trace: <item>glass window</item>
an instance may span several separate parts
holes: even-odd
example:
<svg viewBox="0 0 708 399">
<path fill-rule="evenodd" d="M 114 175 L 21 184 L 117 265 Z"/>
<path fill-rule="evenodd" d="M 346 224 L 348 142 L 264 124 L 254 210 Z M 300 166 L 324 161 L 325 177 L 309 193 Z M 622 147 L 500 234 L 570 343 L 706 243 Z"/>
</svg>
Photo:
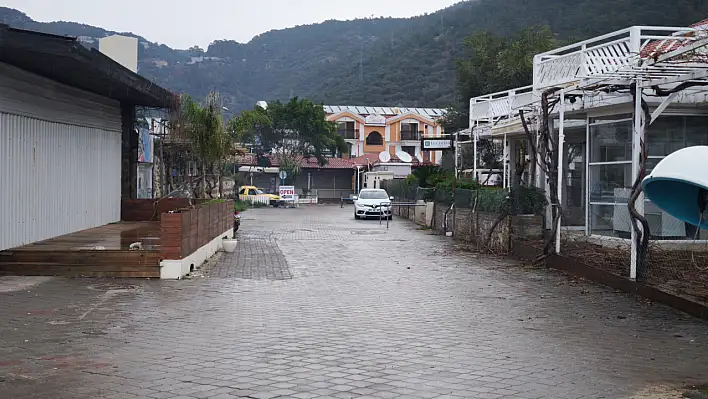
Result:
<svg viewBox="0 0 708 399">
<path fill-rule="evenodd" d="M 619 117 L 609 117 L 604 121 L 590 121 L 598 123 L 590 125 L 590 160 L 588 182 L 590 204 L 588 225 L 591 234 L 628 238 L 631 232 L 629 213 L 627 206 L 633 181 L 631 162 L 632 138 L 633 121 L 618 121 Z M 685 147 L 697 145 L 708 145 L 708 117 L 700 116 L 670 116 L 659 117 L 647 130 L 647 143 L 649 158 L 646 165 L 648 174 L 666 156 Z M 652 236 L 658 239 L 689 239 L 694 232 L 687 225 L 664 212 L 649 201 L 645 200 L 645 215 L 649 223 Z"/>
<path fill-rule="evenodd" d="M 632 121 L 624 121 L 598 125 L 591 125 L 590 130 L 591 147 L 590 156 L 590 163 L 601 162 L 631 161 L 631 151 L 632 145 L 631 141 Z"/>
<path fill-rule="evenodd" d="M 562 222 L 565 226 L 585 226 L 585 186 L 586 182 L 585 175 L 585 143 L 566 143 L 564 152 L 566 157 L 564 168 L 565 173 L 563 197 L 562 201 L 563 205 L 564 215 Z M 522 153 L 516 159 L 521 159 Z"/>
<path fill-rule="evenodd" d="M 590 230 L 592 234 L 625 238 L 631 238 L 631 226 L 629 210 L 626 204 L 593 204 L 590 208 Z"/>
<path fill-rule="evenodd" d="M 616 122 L 628 120 L 632 120 L 634 114 L 630 113 L 626 113 L 628 114 L 624 114 L 610 115 L 590 118 L 590 124 Z"/>
<path fill-rule="evenodd" d="M 614 202 L 626 203 L 628 199 L 628 194 L 624 194 L 630 190 L 632 185 L 631 170 L 631 163 L 626 163 L 622 164 L 589 165 L 589 185 L 590 201 L 595 202 L 616 203 Z"/>
<path fill-rule="evenodd" d="M 412 156 L 415 156 L 415 151 L 416 147 L 412 146 L 404 146 L 403 145 L 402 150 Z"/>
<path fill-rule="evenodd" d="M 362 191 L 360 194 L 359 198 L 362 199 L 387 199 L 389 198 L 387 192 L 383 190 L 371 190 L 369 191 Z"/>
<path fill-rule="evenodd" d="M 686 139 L 686 146 L 708 145 L 708 117 L 702 116 L 700 117 L 686 117 L 686 127 L 685 135 Z"/>
<path fill-rule="evenodd" d="M 671 116 L 667 117 L 661 117 L 652 123 L 647 132 L 647 143 L 649 156 L 665 156 L 680 149 L 685 147 L 684 125 L 685 117 L 677 116 Z"/>
<path fill-rule="evenodd" d="M 383 145 L 383 138 L 381 134 L 375 131 L 370 133 L 369 134 L 366 138 L 366 144 L 369 145 Z"/>
</svg>

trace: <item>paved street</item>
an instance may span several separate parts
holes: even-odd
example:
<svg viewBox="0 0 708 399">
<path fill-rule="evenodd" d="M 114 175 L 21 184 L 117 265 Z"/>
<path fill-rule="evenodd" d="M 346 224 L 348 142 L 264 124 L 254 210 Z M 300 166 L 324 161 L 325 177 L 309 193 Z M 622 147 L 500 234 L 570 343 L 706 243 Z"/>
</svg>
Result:
<svg viewBox="0 0 708 399">
<path fill-rule="evenodd" d="M 524 267 L 504 259 L 490 258 L 456 250 L 450 240 L 418 229 L 410 223 L 394 219 L 389 230 L 375 221 L 354 221 L 351 208 L 323 206 L 297 209 L 260 209 L 244 212 L 238 252 L 223 256 L 199 277 L 184 281 L 96 280 L 49 278 L 0 278 L 0 398 L 319 398 L 628 398 L 645 391 L 708 382 L 708 324 L 665 307 L 549 271 Z"/>
</svg>

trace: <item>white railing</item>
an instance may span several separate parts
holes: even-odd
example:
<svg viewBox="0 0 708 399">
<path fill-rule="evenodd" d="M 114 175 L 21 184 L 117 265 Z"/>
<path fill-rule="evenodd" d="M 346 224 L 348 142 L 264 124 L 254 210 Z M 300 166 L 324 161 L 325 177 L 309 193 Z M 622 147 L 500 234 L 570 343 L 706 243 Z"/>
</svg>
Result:
<svg viewBox="0 0 708 399">
<path fill-rule="evenodd" d="M 508 119 L 517 116 L 519 109 L 534 102 L 533 86 L 526 86 L 506 91 L 485 95 L 470 99 L 470 119 L 474 121 L 482 121 L 492 123 L 499 119 Z"/>
<path fill-rule="evenodd" d="M 239 195 L 239 200 L 253 204 L 257 203 L 269 205 L 270 203 L 270 198 L 266 195 L 260 194 L 262 195 Z"/>
<path fill-rule="evenodd" d="M 635 26 L 621 30 L 536 55 L 534 59 L 533 87 L 536 91 L 552 87 L 558 87 L 576 84 L 590 84 L 609 79 L 620 81 L 625 78 L 641 73 L 654 73 L 660 75 L 665 72 L 658 70 L 653 71 L 649 68 L 642 66 L 644 60 L 652 60 L 658 55 L 705 37 L 705 29 L 678 27 L 657 27 Z"/>
</svg>

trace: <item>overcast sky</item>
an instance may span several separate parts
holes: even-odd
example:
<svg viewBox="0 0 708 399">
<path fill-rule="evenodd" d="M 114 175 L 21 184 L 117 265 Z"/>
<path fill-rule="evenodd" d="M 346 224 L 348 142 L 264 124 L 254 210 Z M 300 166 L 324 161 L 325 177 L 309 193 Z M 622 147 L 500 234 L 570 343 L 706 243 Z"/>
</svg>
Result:
<svg viewBox="0 0 708 399">
<path fill-rule="evenodd" d="M 196 44 L 205 48 L 214 39 L 228 39 L 246 43 L 255 35 L 271 30 L 324 21 L 330 19 L 353 19 L 359 17 L 380 16 L 406 17 L 429 13 L 456 3 L 461 0 L 123 0 L 119 1 L 97 0 L 0 0 L 0 4 L 23 11 L 35 20 L 44 22 L 60 20 L 84 23 L 119 32 L 132 32 L 140 35 L 151 41 L 166 44 L 174 48 L 187 48 Z"/>
</svg>

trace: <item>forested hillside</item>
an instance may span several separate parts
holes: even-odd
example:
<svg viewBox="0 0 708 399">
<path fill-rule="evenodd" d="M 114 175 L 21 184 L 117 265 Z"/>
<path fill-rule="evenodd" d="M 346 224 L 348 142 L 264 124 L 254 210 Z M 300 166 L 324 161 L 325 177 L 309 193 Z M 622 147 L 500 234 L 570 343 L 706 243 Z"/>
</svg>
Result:
<svg viewBox="0 0 708 399">
<path fill-rule="evenodd" d="M 175 50 L 140 37 L 140 73 L 173 90 L 188 93 L 195 98 L 203 98 L 211 90 L 220 91 L 228 107 L 234 110 L 250 108 L 259 100 L 286 99 L 295 95 L 326 103 L 442 107 L 456 100 L 454 60 L 461 55 L 463 39 L 482 29 L 506 36 L 532 25 L 548 25 L 560 41 L 577 40 L 638 24 L 684 26 L 708 17 L 708 1 L 686 0 L 471 0 L 434 13 L 409 19 L 368 19 L 342 22 L 336 21 L 267 32 L 245 43 L 217 39 L 206 49 Z M 83 36 L 88 46 L 92 40 L 110 33 L 100 28 L 68 22 L 40 23 L 15 10 L 0 7 L 0 21 L 17 27 L 73 36 Z"/>
</svg>

